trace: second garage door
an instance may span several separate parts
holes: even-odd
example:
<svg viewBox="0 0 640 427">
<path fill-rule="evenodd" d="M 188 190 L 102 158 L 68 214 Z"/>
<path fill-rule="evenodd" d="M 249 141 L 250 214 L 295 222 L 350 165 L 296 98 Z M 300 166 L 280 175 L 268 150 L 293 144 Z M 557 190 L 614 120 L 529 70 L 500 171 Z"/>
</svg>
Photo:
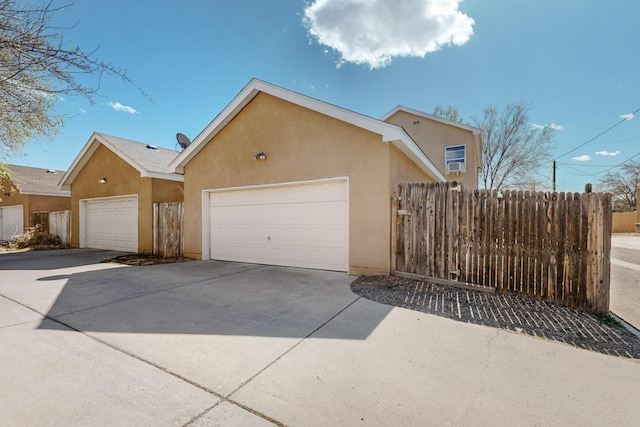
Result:
<svg viewBox="0 0 640 427">
<path fill-rule="evenodd" d="M 348 271 L 348 185 L 346 180 L 333 181 L 211 192 L 209 196 L 209 226 L 210 258 L 214 259 L 342 271 Z"/>
<path fill-rule="evenodd" d="M 24 220 L 23 219 L 23 207 L 21 204 L 16 206 L 10 206 L 0 207 L 0 240 L 9 240 L 18 235 L 23 233 Z"/>
<path fill-rule="evenodd" d="M 85 241 L 83 246 L 88 248 L 105 249 L 129 252 L 138 252 L 138 203 L 137 196 L 125 196 L 127 197 L 91 199 L 82 201 L 84 208 L 81 212 L 84 217 L 84 237 Z"/>
</svg>

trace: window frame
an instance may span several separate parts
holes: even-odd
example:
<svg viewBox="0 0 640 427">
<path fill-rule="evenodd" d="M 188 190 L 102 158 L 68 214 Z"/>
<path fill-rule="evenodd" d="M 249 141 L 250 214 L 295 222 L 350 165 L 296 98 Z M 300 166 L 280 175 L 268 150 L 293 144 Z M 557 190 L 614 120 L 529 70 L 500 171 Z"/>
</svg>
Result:
<svg viewBox="0 0 640 427">
<path fill-rule="evenodd" d="M 466 168 L 467 148 L 466 144 L 456 144 L 458 145 L 445 146 L 445 172 L 448 173 L 458 172 L 462 173 L 466 172 Z M 460 170 L 458 171 L 449 171 L 448 165 L 453 163 L 457 163 L 461 165 Z M 456 154 L 460 151 L 462 151 L 462 157 L 458 156 L 451 158 L 450 154 Z"/>
</svg>

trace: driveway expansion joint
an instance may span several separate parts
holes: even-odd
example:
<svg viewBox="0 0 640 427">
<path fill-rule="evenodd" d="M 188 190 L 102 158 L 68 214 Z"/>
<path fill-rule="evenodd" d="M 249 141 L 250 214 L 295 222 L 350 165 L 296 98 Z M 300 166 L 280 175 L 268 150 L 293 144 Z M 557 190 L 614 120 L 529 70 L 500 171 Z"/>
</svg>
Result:
<svg viewBox="0 0 640 427">
<path fill-rule="evenodd" d="M 357 298 L 277 358 L 227 396 L 221 394 L 157 364 L 134 354 L 66 323 L 58 318 L 113 304 L 184 287 L 201 284 L 207 282 L 214 282 L 233 275 L 266 268 L 266 264 L 255 267 L 233 272 L 220 276 L 174 286 L 121 299 L 75 311 L 52 316 L 42 313 L 35 309 L 14 299 L 0 293 L 0 297 L 19 305 L 39 315 L 41 319 L 33 320 L 11 325 L 7 325 L 0 328 L 38 322 L 45 320 L 51 321 L 80 334 L 98 343 L 158 370 L 207 393 L 218 399 L 216 403 L 191 419 L 184 426 L 189 426 L 224 401 L 244 410 L 277 426 L 284 426 L 284 424 L 241 403 L 228 398 L 233 394 L 296 347 L 307 338 L 316 332 L 357 301 L 361 297 Z"/>
<path fill-rule="evenodd" d="M 257 377 L 284 357 L 317 332 L 341 314 L 362 298 L 363 297 L 358 296 L 358 297 L 341 309 L 327 320 L 311 332 L 302 338 L 293 345 L 279 356 L 269 363 L 259 371 L 250 378 L 239 385 L 237 388 L 227 395 L 227 398 L 229 398 L 240 390 Z"/>
<path fill-rule="evenodd" d="M 137 360 L 190 385 L 199 389 L 217 398 L 218 402 L 199 415 L 195 418 L 188 422 L 185 426 L 191 424 L 204 414 L 224 401 L 239 407 L 278 426 L 283 426 L 283 424 L 269 417 L 230 399 L 219 393 L 159 365 L 125 350 L 74 327 L 60 320 L 42 313 L 35 309 L 4 295 L 0 294 L 3 297 L 41 316 L 41 321 L 46 319 L 51 321 L 80 334 L 92 340 L 113 350 L 121 353 L 133 359 Z M 32 321 L 23 323 L 32 323 Z"/>
</svg>

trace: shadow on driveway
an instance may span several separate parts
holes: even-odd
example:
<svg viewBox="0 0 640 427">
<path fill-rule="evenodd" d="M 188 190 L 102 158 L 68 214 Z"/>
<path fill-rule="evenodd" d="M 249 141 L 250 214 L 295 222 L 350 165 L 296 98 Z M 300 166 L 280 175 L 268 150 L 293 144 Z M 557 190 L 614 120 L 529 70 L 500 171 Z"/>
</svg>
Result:
<svg viewBox="0 0 640 427">
<path fill-rule="evenodd" d="M 58 250 L 27 251 L 23 252 L 0 252 L 0 271 L 5 270 L 49 270 L 84 266 L 94 264 L 123 254 L 122 252 L 87 249 L 62 249 Z"/>
<path fill-rule="evenodd" d="M 161 265 L 110 268 L 65 274 L 64 266 L 77 266 L 83 257 L 74 254 L 75 261 L 66 260 L 64 256 L 37 257 L 56 274 L 44 274 L 23 285 L 33 287 L 28 291 L 38 293 L 49 287 L 53 300 L 46 312 L 46 316 L 76 330 L 90 332 L 157 334 L 192 334 L 302 338 L 306 338 L 360 298 L 351 291 L 350 283 L 356 278 L 343 273 L 237 263 L 210 261 L 198 261 Z M 367 338 L 393 307 L 386 307 L 366 319 L 367 324 L 339 332 L 332 338 L 361 340 Z M 23 291 L 17 300 L 27 306 L 34 306 L 29 304 L 27 292 Z M 40 325 L 41 329 L 59 328 L 46 319 Z M 26 268 L 27 264 L 17 256 L 16 265 Z M 11 290 L 0 287 L 0 292 L 11 294 Z M 54 294 L 55 286 L 60 289 Z"/>
</svg>

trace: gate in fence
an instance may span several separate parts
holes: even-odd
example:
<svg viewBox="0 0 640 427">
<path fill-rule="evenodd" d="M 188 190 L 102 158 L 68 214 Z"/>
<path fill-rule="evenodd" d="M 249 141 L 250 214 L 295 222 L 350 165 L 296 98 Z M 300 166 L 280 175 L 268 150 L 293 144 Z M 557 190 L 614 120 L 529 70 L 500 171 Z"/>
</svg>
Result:
<svg viewBox="0 0 640 427">
<path fill-rule="evenodd" d="M 64 245 L 69 245 L 71 240 L 71 210 L 65 210 L 61 211 L 52 212 L 48 213 L 48 228 L 50 233 L 58 236 L 61 240 Z"/>
<path fill-rule="evenodd" d="M 184 244 L 183 241 L 183 202 L 171 202 L 169 203 L 154 203 L 153 208 L 153 216 L 154 220 L 153 231 L 153 254 L 163 257 L 182 257 Z"/>
</svg>

